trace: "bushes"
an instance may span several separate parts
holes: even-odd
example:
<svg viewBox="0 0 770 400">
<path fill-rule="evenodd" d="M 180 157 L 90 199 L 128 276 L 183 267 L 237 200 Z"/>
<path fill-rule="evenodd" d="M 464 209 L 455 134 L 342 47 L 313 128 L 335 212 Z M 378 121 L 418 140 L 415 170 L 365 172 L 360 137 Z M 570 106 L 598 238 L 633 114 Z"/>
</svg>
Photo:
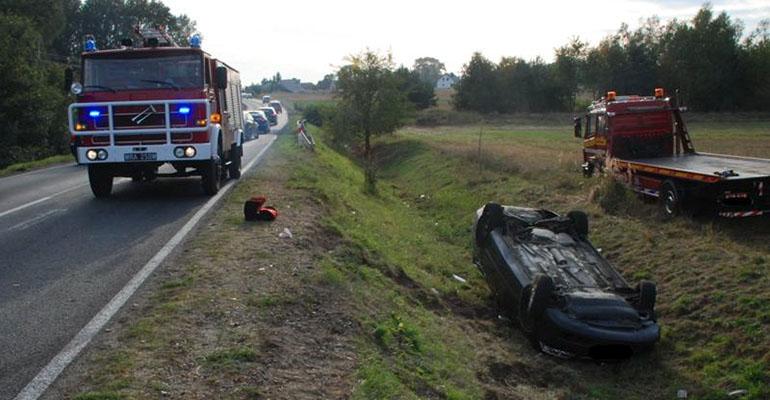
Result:
<svg viewBox="0 0 770 400">
<path fill-rule="evenodd" d="M 336 107 L 333 102 L 319 102 L 303 103 L 299 102 L 295 104 L 295 108 L 302 113 L 304 119 L 308 122 L 316 126 L 322 127 L 324 123 L 330 121 L 335 111 Z"/>
</svg>

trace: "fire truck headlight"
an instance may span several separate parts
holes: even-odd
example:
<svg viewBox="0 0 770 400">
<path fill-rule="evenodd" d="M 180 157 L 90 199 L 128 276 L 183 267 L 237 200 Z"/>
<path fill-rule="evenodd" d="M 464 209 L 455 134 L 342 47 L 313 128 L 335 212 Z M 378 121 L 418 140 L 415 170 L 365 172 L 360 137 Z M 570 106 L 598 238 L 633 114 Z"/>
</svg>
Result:
<svg viewBox="0 0 770 400">
<path fill-rule="evenodd" d="M 193 147 L 186 147 L 184 151 L 184 155 L 189 158 L 191 158 L 195 156 L 196 154 L 196 149 Z"/>
<path fill-rule="evenodd" d="M 108 156 L 107 150 L 101 149 L 97 151 L 97 158 L 100 160 L 106 160 Z"/>
<path fill-rule="evenodd" d="M 79 95 L 83 92 L 83 88 L 81 84 L 77 82 L 74 83 L 73 82 L 70 88 L 71 92 L 75 95 Z"/>
<path fill-rule="evenodd" d="M 175 157 L 179 158 L 183 158 L 185 154 L 185 149 L 182 147 L 177 147 L 174 149 L 174 153 Z"/>
<path fill-rule="evenodd" d="M 86 152 L 86 158 L 89 160 L 93 161 L 97 159 L 98 155 L 97 151 L 92 149 L 91 149 Z"/>
</svg>

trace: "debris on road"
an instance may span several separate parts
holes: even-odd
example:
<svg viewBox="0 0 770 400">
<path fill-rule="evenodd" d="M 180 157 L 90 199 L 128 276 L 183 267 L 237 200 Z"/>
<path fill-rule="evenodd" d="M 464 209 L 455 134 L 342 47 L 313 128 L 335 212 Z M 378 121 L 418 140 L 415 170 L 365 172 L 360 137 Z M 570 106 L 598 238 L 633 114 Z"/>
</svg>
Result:
<svg viewBox="0 0 770 400">
<path fill-rule="evenodd" d="M 244 203 L 244 219 L 247 221 L 274 221 L 278 215 L 278 210 L 271 206 L 264 206 L 267 198 L 263 196 L 257 196 L 251 198 Z"/>
</svg>

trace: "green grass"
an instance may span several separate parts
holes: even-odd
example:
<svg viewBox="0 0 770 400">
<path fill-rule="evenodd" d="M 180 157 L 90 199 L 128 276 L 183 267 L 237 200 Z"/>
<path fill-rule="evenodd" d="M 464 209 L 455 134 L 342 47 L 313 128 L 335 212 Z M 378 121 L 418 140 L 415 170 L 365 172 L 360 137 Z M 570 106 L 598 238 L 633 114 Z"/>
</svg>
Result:
<svg viewBox="0 0 770 400">
<path fill-rule="evenodd" d="M 72 155 L 68 154 L 64 155 L 57 155 L 38 160 L 13 164 L 2 169 L 0 169 L 0 178 L 14 174 L 47 167 L 57 164 L 68 163 L 74 162 Z"/>
<path fill-rule="evenodd" d="M 495 346 L 482 342 L 477 332 L 464 333 L 464 320 L 447 314 L 448 303 L 471 309 L 490 307 L 487 285 L 471 264 L 470 227 L 474 211 L 488 201 L 543 207 L 560 212 L 585 209 L 591 218 L 592 239 L 632 284 L 639 279 L 654 279 L 659 287 L 658 311 L 664 338 L 652 353 L 634 358 L 607 379 L 607 370 L 570 362 L 562 367 L 578 377 L 578 382 L 551 384 L 578 398 L 673 398 L 678 388 L 685 388 L 696 398 L 718 398 L 735 387 L 749 390 L 751 399 L 770 397 L 770 343 L 765 338 L 770 336 L 767 254 L 770 250 L 770 231 L 762 220 L 736 222 L 716 220 L 662 222 L 654 205 L 642 202 L 611 181 L 580 177 L 580 144 L 566 127 L 483 126 L 406 129 L 377 143 L 380 182 L 377 196 L 365 195 L 362 173 L 357 163 L 320 144 L 314 158 L 305 155 L 292 184 L 312 190 L 330 212 L 325 224 L 344 238 L 344 249 L 335 251 L 325 269 L 334 285 L 341 282 L 361 300 L 361 320 L 369 333 L 362 341 L 357 398 L 400 398 L 442 396 L 456 398 L 479 398 L 485 391 L 477 376 L 485 363 L 476 350 L 479 346 L 502 347 L 512 336 L 520 341 L 516 329 L 497 338 Z M 696 145 L 712 151 L 770 157 L 770 148 L 745 149 L 741 143 L 767 142 L 767 123 L 699 123 L 689 127 Z M 454 273 L 468 279 L 465 285 L 451 278 Z M 516 354 L 515 348 L 504 354 Z"/>
</svg>

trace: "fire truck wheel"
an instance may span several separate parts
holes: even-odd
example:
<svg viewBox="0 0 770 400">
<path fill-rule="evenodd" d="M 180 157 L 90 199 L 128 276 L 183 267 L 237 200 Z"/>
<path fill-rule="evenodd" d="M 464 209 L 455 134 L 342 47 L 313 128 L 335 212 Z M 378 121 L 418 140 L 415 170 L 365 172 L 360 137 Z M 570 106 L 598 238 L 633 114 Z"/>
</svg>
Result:
<svg viewBox="0 0 770 400">
<path fill-rule="evenodd" d="M 216 160 L 209 160 L 206 165 L 202 169 L 202 184 L 205 195 L 215 195 L 218 191 L 220 187 L 221 181 L 222 170 L 220 162 Z"/>
<path fill-rule="evenodd" d="M 113 177 L 111 173 L 100 165 L 89 165 L 88 170 L 89 181 L 91 189 L 95 197 L 100 198 L 108 197 L 110 196 L 113 184 Z"/>
<path fill-rule="evenodd" d="M 230 155 L 231 161 L 228 172 L 231 179 L 239 179 L 241 175 L 242 151 L 242 147 L 237 145 L 235 142 L 231 146 Z"/>
<path fill-rule="evenodd" d="M 661 211 L 664 217 L 669 218 L 677 217 L 681 210 L 681 196 L 676 187 L 673 181 L 667 180 L 661 186 L 659 199 Z"/>
</svg>

